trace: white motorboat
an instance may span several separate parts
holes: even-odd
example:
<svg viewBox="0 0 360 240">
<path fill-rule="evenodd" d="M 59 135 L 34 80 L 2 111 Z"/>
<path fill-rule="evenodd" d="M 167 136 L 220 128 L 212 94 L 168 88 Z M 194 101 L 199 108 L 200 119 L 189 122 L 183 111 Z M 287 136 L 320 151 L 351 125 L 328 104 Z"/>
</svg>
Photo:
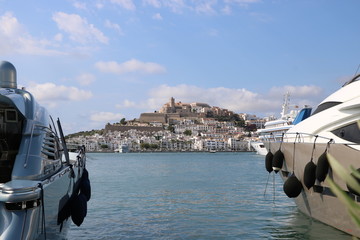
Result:
<svg viewBox="0 0 360 240">
<path fill-rule="evenodd" d="M 263 142 L 274 141 L 280 141 L 285 133 L 291 128 L 298 123 L 302 121 L 311 115 L 312 108 L 307 106 L 303 107 L 301 110 L 295 109 L 290 110 L 289 99 L 290 95 L 288 91 L 284 97 L 284 101 L 282 107 L 281 116 L 279 119 L 268 121 L 264 124 L 264 129 L 258 129 L 257 133 L 259 137 L 259 141 L 255 142 L 251 142 L 252 147 L 256 150 L 258 154 L 262 155 L 266 155 L 268 151 L 265 146 Z"/>
<path fill-rule="evenodd" d="M 129 144 L 125 143 L 124 143 L 120 145 L 118 149 L 118 152 L 121 153 L 128 153 L 130 152 L 130 148 Z"/>
<path fill-rule="evenodd" d="M 59 119 L 56 125 L 46 110 L 37 103 L 31 93 L 17 88 L 16 69 L 11 63 L 4 61 L 0 63 L 0 220 L 0 239 L 49 239 L 66 238 L 66 234 L 69 223 L 68 218 L 72 218 L 73 222 L 78 226 L 83 222 L 87 209 L 87 202 L 90 198 L 91 192 L 88 173 L 85 167 L 86 161 L 85 148 L 81 147 L 72 152 L 68 151 Z"/>
<path fill-rule="evenodd" d="M 300 122 L 310 116 L 312 108 L 306 106 L 300 110 L 296 109 L 290 110 L 289 99 L 290 95 L 288 91 L 284 97 L 284 101 L 282 106 L 281 117 L 278 119 L 266 122 L 263 129 L 259 129 L 257 132 L 259 137 L 262 141 L 276 140 L 281 140 L 282 135 L 285 133 L 296 124 Z"/>
<path fill-rule="evenodd" d="M 259 141 L 250 141 L 250 145 L 253 147 L 257 154 L 265 156 L 268 152 L 263 142 Z"/>
<path fill-rule="evenodd" d="M 265 160 L 265 165 L 268 172 L 274 171 L 279 173 L 284 182 L 284 191 L 288 197 L 294 198 L 299 210 L 311 217 L 354 236 L 360 237 L 360 229 L 352 220 L 345 206 L 332 191 L 326 178 L 330 178 L 337 184 L 354 200 L 355 204 L 360 204 L 360 194 L 347 187 L 347 183 L 336 174 L 334 170 L 329 167 L 328 154 L 334 157 L 344 168 L 349 169 L 351 165 L 356 169 L 360 169 L 360 132 L 358 124 L 360 117 L 360 76 L 359 74 L 337 91 L 322 101 L 312 115 L 291 128 L 285 133 L 280 142 L 265 142 L 270 151 Z"/>
</svg>

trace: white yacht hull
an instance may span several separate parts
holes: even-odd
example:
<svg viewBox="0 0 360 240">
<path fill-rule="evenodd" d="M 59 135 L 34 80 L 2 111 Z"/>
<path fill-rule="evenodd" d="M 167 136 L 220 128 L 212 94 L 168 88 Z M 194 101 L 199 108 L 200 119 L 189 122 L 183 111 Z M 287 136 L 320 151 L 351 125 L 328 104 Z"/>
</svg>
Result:
<svg viewBox="0 0 360 240">
<path fill-rule="evenodd" d="M 282 142 L 281 149 L 284 155 L 284 162 L 282 168 L 278 173 L 285 182 L 292 173 L 299 179 L 303 187 L 301 193 L 294 199 L 300 211 L 313 218 L 356 237 L 360 237 L 360 229 L 351 219 L 345 206 L 332 192 L 326 181 L 322 182 L 316 181 L 314 186 L 309 189 L 304 185 L 304 170 L 306 165 L 311 159 L 314 144 L 310 143 L 298 143 Z M 328 153 L 335 157 L 347 170 L 351 166 L 356 168 L 360 168 L 360 151 L 357 150 L 344 144 L 330 144 Z M 360 196 L 348 192 L 346 183 L 335 174 L 330 169 L 326 178 L 331 178 L 359 204 L 360 202 Z M 315 145 L 313 156 L 313 161 L 316 165 L 320 155 L 324 153 L 326 147 L 325 143 Z M 267 147 L 270 147 L 272 153 L 275 153 L 280 148 L 280 143 L 271 142 L 271 144 L 267 143 Z"/>
</svg>

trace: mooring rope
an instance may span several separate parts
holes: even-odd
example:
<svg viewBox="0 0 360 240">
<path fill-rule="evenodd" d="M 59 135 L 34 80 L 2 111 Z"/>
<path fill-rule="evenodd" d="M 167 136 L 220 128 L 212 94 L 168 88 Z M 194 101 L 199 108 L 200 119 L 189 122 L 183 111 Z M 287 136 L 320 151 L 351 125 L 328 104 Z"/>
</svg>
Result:
<svg viewBox="0 0 360 240">
<path fill-rule="evenodd" d="M 45 240 L 47 239 L 46 234 L 45 214 L 44 197 L 44 191 L 42 183 L 39 183 L 38 186 L 41 190 L 41 194 L 40 199 L 41 197 L 42 211 L 42 233 L 44 234 L 44 238 Z"/>
</svg>

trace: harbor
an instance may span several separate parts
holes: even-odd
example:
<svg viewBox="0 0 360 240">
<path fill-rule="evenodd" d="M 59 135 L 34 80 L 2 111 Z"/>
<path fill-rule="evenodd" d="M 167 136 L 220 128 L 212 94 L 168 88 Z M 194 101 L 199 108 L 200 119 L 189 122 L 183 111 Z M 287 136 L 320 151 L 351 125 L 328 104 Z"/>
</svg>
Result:
<svg viewBox="0 0 360 240">
<path fill-rule="evenodd" d="M 108 239 L 222 239 L 242 239 L 246 240 L 261 239 L 295 239 L 308 240 L 317 239 L 340 240 L 352 240 L 351 236 L 308 217 L 298 210 L 294 202 L 284 194 L 282 180 L 276 175 L 267 173 L 264 168 L 264 158 L 254 153 L 225 153 L 219 152 L 215 154 L 207 153 L 137 153 L 127 154 L 105 153 L 88 153 L 88 163 L 93 193 L 88 205 L 88 215 L 80 228 L 71 225 L 68 234 L 68 239 L 87 239 L 91 240 Z M 270 180 L 266 188 L 265 184 L 269 176 Z M 107 168 L 111 164 L 111 169 Z"/>
<path fill-rule="evenodd" d="M 245 239 L 280 237 L 273 231 L 275 223 L 265 228 L 258 222 L 270 217 L 281 219 L 282 214 L 273 216 L 278 204 L 282 207 L 287 206 L 282 200 L 284 195 L 295 200 L 296 205 L 290 211 L 303 214 L 305 219 L 326 225 L 342 236 L 360 236 L 360 229 L 357 223 L 360 188 L 357 177 L 359 149 L 359 134 L 358 91 L 360 75 L 356 75 L 337 91 L 322 101 L 311 115 L 312 108 L 305 107 L 290 118 L 285 114 L 288 105 L 287 96 L 284 101 L 282 119 L 265 123 L 265 129 L 259 131 L 262 145 L 267 151 L 266 158 L 260 161 L 265 155 L 242 151 L 238 148 L 230 149 L 225 145 L 210 144 L 202 138 L 213 134 L 220 136 L 235 136 L 233 131 L 218 132 L 206 131 L 197 132 L 193 135 L 191 130 L 185 128 L 182 137 L 200 141 L 200 147 L 197 152 L 176 147 L 169 151 L 154 151 L 158 145 L 146 143 L 145 139 L 160 141 L 166 135 L 173 136 L 174 130 L 162 131 L 163 127 L 142 136 L 140 144 L 143 153 L 131 153 L 130 144 L 124 143 L 118 145 L 118 153 L 87 153 L 91 164 L 102 164 L 92 171 L 103 187 L 104 193 L 98 193 L 100 204 L 106 206 L 92 209 L 100 216 L 94 216 L 90 222 L 105 216 L 107 221 L 114 221 L 111 215 L 124 213 L 125 218 L 120 218 L 114 232 L 105 232 L 93 239 L 107 239 L 124 234 L 121 238 L 141 239 L 156 238 L 206 239 L 210 238 Z M 11 63 L 4 61 L 0 63 L 0 94 L 2 121 L 1 157 L 2 167 L 0 205 L 2 215 L 6 221 L 2 222 L 2 237 L 12 239 L 81 238 L 90 239 L 104 229 L 98 230 L 89 237 L 87 228 L 74 228 L 82 225 L 88 213 L 87 203 L 92 196 L 87 163 L 86 148 L 89 143 L 76 136 L 78 141 L 67 144 L 59 118 L 56 127 L 52 118 L 43 107 L 36 103 L 33 96 L 24 89 L 17 89 L 16 69 Z M 171 122 L 196 122 L 201 116 L 192 111 L 184 112 L 194 114 L 192 121 L 187 114 Z M 119 141 L 124 135 L 115 131 L 106 131 Z M 261 162 L 267 172 L 267 180 L 259 175 Z M 218 125 L 235 126 L 224 122 L 211 121 Z M 271 187 L 269 181 L 272 174 L 272 198 L 268 197 Z M 117 192 L 126 197 L 123 202 L 118 200 Z M 277 174 L 282 178 L 283 184 L 276 183 Z M 253 142 L 244 138 L 249 150 Z M 275 188 L 280 185 L 283 190 L 282 195 Z M 239 147 L 241 142 L 238 138 L 234 143 Z M 232 146 L 234 138 L 229 138 L 228 143 Z M 128 218 L 135 222 L 134 226 L 128 223 Z M 69 237 L 67 233 L 70 224 L 72 230 Z M 173 97 L 169 108 L 173 109 L 174 101 Z M 264 209 L 273 211 L 267 216 Z M 264 188 L 264 194 L 260 195 L 260 188 Z M 95 133 L 101 139 L 110 138 L 99 135 Z M 302 232 L 290 233 L 301 236 Z M 287 221 L 292 220 L 286 213 Z M 185 141 L 175 141 L 176 145 Z M 21 227 L 22 231 L 12 230 Z M 178 108 L 183 109 L 184 103 Z M 284 222 L 281 227 L 288 225 Z M 302 153 L 297 156 L 296 151 Z"/>
<path fill-rule="evenodd" d="M 104 240 L 183 240 L 252 240 L 256 239 L 285 240 L 349 240 L 360 239 L 360 71 L 359 51 L 360 31 L 357 25 L 360 21 L 360 0 L 341 1 L 185 0 L 76 0 L 51 2 L 46 0 L 30 1 L 2 0 L 0 12 L 0 185 L 0 240 L 71 240 L 75 239 Z"/>
</svg>

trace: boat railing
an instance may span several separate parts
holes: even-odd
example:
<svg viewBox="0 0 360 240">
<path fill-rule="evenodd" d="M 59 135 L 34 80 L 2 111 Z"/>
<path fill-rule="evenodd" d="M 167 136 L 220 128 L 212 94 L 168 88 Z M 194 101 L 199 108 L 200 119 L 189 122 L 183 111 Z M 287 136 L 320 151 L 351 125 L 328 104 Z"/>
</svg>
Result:
<svg viewBox="0 0 360 240">
<path fill-rule="evenodd" d="M 263 140 L 265 140 L 269 142 L 299 142 L 297 143 L 305 142 L 305 139 L 314 138 L 314 139 L 321 138 L 331 142 L 331 143 L 335 143 L 335 141 L 331 138 L 326 137 L 314 134 L 301 132 L 293 132 L 289 133 L 285 132 L 284 133 L 280 133 L 276 134 L 271 133 L 266 136 L 263 136 Z"/>
<path fill-rule="evenodd" d="M 283 140 L 283 136 L 284 132 L 280 132 L 280 131 L 274 134 L 273 132 L 272 132 L 268 134 L 262 135 L 261 134 L 261 139 L 262 139 L 268 142 L 279 142 Z"/>
<path fill-rule="evenodd" d="M 327 137 L 322 136 L 315 134 L 300 132 L 293 132 L 289 133 L 284 133 L 283 140 L 282 140 L 284 143 L 286 139 L 286 142 L 296 142 L 296 141 L 300 143 L 305 141 L 305 138 L 312 138 L 316 139 L 321 138 L 334 143 L 335 142 L 334 139 Z"/>
<path fill-rule="evenodd" d="M 334 144 L 336 143 L 334 139 L 332 138 L 327 137 L 309 133 L 301 132 L 292 132 L 290 133 L 284 133 L 282 136 L 278 135 L 274 136 L 271 138 L 262 138 L 268 142 L 279 142 L 296 143 L 300 143 L 311 142 L 315 143 L 317 139 L 321 139 L 326 140 L 321 143 Z M 354 143 L 349 142 L 345 143 L 341 143 L 347 146 L 348 146 L 352 147 L 360 145 L 358 143 Z M 339 141 L 338 144 L 340 144 Z"/>
<path fill-rule="evenodd" d="M 349 81 L 344 84 L 343 87 L 352 83 L 359 80 L 360 78 L 360 74 L 355 75 L 350 81 Z"/>
</svg>

